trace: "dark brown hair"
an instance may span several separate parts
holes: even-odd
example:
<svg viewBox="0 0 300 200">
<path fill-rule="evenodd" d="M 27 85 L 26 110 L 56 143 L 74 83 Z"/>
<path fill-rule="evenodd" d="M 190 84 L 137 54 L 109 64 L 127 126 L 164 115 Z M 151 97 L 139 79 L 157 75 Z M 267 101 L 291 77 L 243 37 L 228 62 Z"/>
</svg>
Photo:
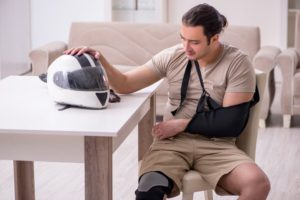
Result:
<svg viewBox="0 0 300 200">
<path fill-rule="evenodd" d="M 191 26 L 202 26 L 204 30 L 204 34 L 206 35 L 209 45 L 211 37 L 217 34 L 221 33 L 221 32 L 225 26 L 226 27 L 228 23 L 227 20 L 224 15 L 220 14 L 215 8 L 207 4 L 200 4 L 192 8 L 184 14 L 182 18 L 182 22 L 184 25 Z"/>
</svg>

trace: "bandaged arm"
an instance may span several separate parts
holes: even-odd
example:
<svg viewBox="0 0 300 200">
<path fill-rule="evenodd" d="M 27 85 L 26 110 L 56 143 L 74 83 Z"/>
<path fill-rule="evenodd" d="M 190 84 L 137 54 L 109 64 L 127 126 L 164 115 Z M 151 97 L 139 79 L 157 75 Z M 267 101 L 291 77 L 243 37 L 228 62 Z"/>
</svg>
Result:
<svg viewBox="0 0 300 200">
<path fill-rule="evenodd" d="M 247 123 L 249 117 L 250 107 L 251 102 L 246 102 L 239 104 L 235 105 L 226 107 L 221 107 L 215 110 L 200 112 L 195 114 L 186 127 L 185 131 L 194 134 L 199 134 L 203 135 L 207 137 L 236 137 L 241 134 Z"/>
</svg>

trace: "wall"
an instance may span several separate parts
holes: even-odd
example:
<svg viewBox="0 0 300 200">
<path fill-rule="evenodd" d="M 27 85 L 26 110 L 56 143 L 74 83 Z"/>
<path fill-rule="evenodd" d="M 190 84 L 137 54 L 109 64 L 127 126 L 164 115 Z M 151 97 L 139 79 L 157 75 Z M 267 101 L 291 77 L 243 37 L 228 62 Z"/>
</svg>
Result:
<svg viewBox="0 0 300 200">
<path fill-rule="evenodd" d="M 283 48 L 285 48 L 287 44 L 287 37 L 286 33 L 287 27 L 287 0 L 263 0 L 265 1 L 257 0 L 205 0 L 185 0 L 183 4 L 181 0 L 168 0 L 168 19 L 170 23 L 180 23 L 182 14 L 186 12 L 191 7 L 200 3 L 207 3 L 217 8 L 220 12 L 226 16 L 230 24 L 239 25 L 259 26 L 261 30 L 261 41 L 262 45 L 274 45 Z"/>
<path fill-rule="evenodd" d="M 32 48 L 35 48 L 52 41 L 63 41 L 67 42 L 71 22 L 76 21 L 103 21 L 110 15 L 108 9 L 105 8 L 109 2 L 108 0 L 84 0 L 86 1 L 78 0 L 31 0 L 31 20 L 32 42 Z"/>
<path fill-rule="evenodd" d="M 30 0 L 0 0 L 0 71 L 3 73 L 0 73 L 0 78 L 2 78 L 12 74 L 19 74 L 24 72 L 28 70 L 30 66 L 29 64 L 28 53 L 31 47 L 30 36 Z"/>
</svg>

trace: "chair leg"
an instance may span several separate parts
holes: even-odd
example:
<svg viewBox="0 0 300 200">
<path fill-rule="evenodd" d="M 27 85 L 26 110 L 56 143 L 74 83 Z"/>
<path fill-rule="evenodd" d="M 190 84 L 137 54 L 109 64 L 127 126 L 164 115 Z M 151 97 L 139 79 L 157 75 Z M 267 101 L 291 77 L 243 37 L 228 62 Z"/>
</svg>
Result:
<svg viewBox="0 0 300 200">
<path fill-rule="evenodd" d="M 213 200 L 213 191 L 211 190 L 206 190 L 205 192 L 204 190 L 204 194 L 205 200 Z"/>
<path fill-rule="evenodd" d="M 182 200 L 193 200 L 193 193 L 182 193 Z"/>
<path fill-rule="evenodd" d="M 291 124 L 291 115 L 283 115 L 283 127 L 286 128 L 290 128 Z"/>
</svg>

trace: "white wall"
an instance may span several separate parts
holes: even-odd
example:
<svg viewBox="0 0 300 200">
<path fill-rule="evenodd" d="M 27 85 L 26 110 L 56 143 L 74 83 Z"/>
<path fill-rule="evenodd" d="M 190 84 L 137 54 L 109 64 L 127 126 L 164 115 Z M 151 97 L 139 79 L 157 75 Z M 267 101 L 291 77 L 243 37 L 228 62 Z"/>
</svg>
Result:
<svg viewBox="0 0 300 200">
<path fill-rule="evenodd" d="M 29 69 L 29 64 L 28 53 L 30 49 L 31 44 L 30 39 L 30 0 L 0 0 L 0 72 L 1 70 L 0 78 L 13 74 L 19 74 L 24 72 Z"/>
<path fill-rule="evenodd" d="M 63 41 L 67 42 L 71 22 L 76 21 L 104 21 L 110 15 L 108 10 L 106 7 L 109 1 L 107 0 L 44 0 L 31 0 L 31 19 L 32 41 L 32 48 L 35 48 L 50 42 L 53 41 Z"/>
<path fill-rule="evenodd" d="M 259 26 L 261 31 L 261 41 L 262 45 L 274 45 L 282 48 L 286 48 L 287 39 L 286 33 L 287 27 L 286 23 L 287 19 L 287 0 L 219 0 L 184 0 L 184 4 L 182 0 L 168 0 L 168 19 L 170 23 L 181 23 L 181 16 L 190 8 L 200 3 L 207 3 L 213 6 L 223 14 L 227 19 L 230 24 L 234 25 L 238 25 Z"/>
</svg>

